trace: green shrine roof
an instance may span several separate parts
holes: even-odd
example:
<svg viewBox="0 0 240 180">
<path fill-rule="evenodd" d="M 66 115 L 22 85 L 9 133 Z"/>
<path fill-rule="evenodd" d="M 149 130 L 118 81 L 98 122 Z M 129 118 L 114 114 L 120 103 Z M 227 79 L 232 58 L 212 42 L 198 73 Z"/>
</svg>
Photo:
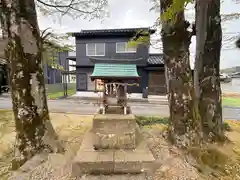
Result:
<svg viewBox="0 0 240 180">
<path fill-rule="evenodd" d="M 91 79 L 129 79 L 138 79 L 139 77 L 137 70 L 136 64 L 119 64 L 101 63 L 96 63 L 94 67 L 94 70 L 91 76 Z"/>
</svg>

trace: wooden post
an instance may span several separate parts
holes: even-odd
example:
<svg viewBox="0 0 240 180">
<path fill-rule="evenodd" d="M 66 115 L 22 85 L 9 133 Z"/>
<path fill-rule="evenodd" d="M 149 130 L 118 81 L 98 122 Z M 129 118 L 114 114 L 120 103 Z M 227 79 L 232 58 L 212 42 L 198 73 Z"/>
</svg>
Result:
<svg viewBox="0 0 240 180">
<path fill-rule="evenodd" d="M 124 84 L 124 96 L 125 100 L 124 98 L 125 102 L 126 107 L 127 105 L 127 84 Z"/>
<path fill-rule="evenodd" d="M 102 114 L 105 114 L 106 109 L 107 97 L 106 90 L 107 90 L 105 82 L 104 83 L 103 94 L 103 96 L 102 107 L 103 105 L 102 110 Z"/>
<path fill-rule="evenodd" d="M 103 84 L 102 89 L 98 92 L 100 92 L 100 97 L 99 110 L 103 112 L 100 114 L 105 114 L 106 110 L 106 98 L 107 100 L 106 91 L 105 82 L 103 82 Z"/>
<path fill-rule="evenodd" d="M 127 112 L 127 86 L 128 85 L 124 84 L 124 103 L 123 101 L 124 105 L 124 113 L 126 116 Z"/>
</svg>

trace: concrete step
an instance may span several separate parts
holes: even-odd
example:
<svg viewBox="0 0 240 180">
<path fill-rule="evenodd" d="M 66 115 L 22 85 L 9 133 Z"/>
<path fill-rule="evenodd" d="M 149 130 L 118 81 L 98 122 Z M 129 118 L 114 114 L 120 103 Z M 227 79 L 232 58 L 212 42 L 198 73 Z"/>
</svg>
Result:
<svg viewBox="0 0 240 180">
<path fill-rule="evenodd" d="M 97 151 L 93 149 L 93 141 L 92 136 L 90 131 L 85 136 L 79 151 L 73 161 L 72 166 L 72 174 L 75 176 L 81 175 L 82 173 L 87 174 L 131 174 L 142 173 L 146 172 L 151 171 L 151 167 L 155 160 L 151 152 L 148 148 L 146 143 L 143 141 L 133 150 L 122 150 L 124 149 L 117 150 L 111 149 L 107 150 Z"/>
<path fill-rule="evenodd" d="M 146 180 L 146 175 L 144 174 L 135 174 L 133 175 L 127 174 L 123 175 L 85 175 L 80 178 L 80 180 Z"/>
</svg>

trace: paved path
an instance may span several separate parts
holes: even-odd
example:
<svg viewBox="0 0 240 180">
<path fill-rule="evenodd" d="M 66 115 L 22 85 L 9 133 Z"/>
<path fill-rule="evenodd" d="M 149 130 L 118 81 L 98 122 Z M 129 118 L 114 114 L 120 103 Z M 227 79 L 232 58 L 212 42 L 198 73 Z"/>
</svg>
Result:
<svg viewBox="0 0 240 180">
<path fill-rule="evenodd" d="M 97 106 L 92 103 L 89 103 L 85 101 L 79 101 L 62 99 L 60 100 L 48 100 L 48 105 L 51 112 L 66 112 L 71 113 L 88 114 L 92 114 L 96 112 L 97 110 Z M 132 108 L 133 113 L 137 115 L 162 116 L 167 116 L 169 115 L 168 106 L 164 105 L 154 105 L 147 103 L 143 104 L 137 103 L 129 103 Z M 11 109 L 12 107 L 11 100 L 8 98 L 1 98 L 0 96 L 0 109 Z"/>
<path fill-rule="evenodd" d="M 51 112 L 59 112 L 74 113 L 88 115 L 95 113 L 97 109 L 97 106 L 92 103 L 90 103 L 86 101 L 81 101 L 62 99 L 60 100 L 48 100 L 48 105 Z M 132 109 L 132 112 L 136 115 L 157 116 L 169 116 L 169 110 L 167 105 L 161 105 L 146 103 L 139 103 L 135 102 L 137 103 L 129 103 Z M 240 120 L 240 106 L 239 108 L 231 107 L 223 107 L 223 113 L 224 119 Z M 12 108 L 11 99 L 7 97 L 0 97 L 0 109 L 10 109 Z"/>
</svg>

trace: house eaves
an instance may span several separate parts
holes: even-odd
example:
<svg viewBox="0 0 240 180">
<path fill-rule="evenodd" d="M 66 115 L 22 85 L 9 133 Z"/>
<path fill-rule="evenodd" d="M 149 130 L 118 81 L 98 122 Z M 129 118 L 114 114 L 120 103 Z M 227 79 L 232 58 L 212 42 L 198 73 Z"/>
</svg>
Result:
<svg viewBox="0 0 240 180">
<path fill-rule="evenodd" d="M 142 27 L 144 28 L 132 28 L 116 29 L 107 29 L 91 30 L 82 30 L 79 32 L 73 32 L 71 33 L 73 37 L 83 37 L 94 36 L 111 35 L 133 35 L 138 32 L 141 31 L 148 31 L 150 35 L 151 34 L 155 33 L 156 31 L 157 30 L 146 27 Z"/>
</svg>

